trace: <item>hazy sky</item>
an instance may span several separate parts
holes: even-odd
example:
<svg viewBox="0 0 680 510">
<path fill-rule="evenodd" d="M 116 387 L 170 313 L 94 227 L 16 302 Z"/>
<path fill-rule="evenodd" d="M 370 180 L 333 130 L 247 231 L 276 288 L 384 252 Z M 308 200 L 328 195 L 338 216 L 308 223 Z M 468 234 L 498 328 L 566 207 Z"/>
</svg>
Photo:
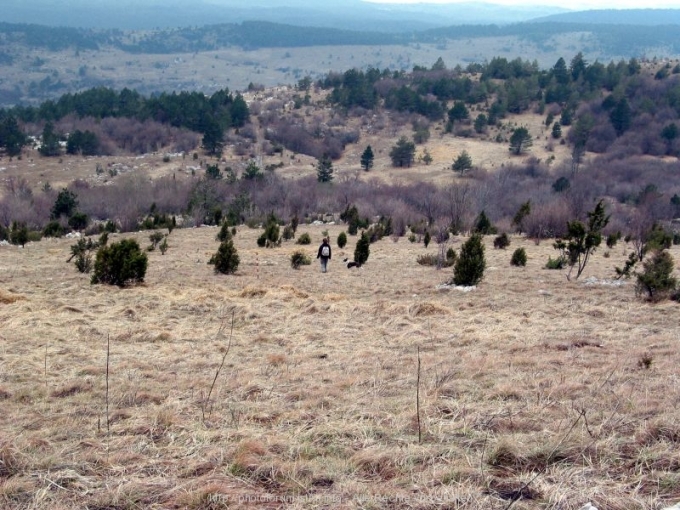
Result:
<svg viewBox="0 0 680 510">
<path fill-rule="evenodd" d="M 574 0 L 570 1 L 558 0 L 486 0 L 490 3 L 508 5 L 547 5 L 563 7 L 563 8 L 576 10 L 597 9 L 607 9 L 612 8 L 616 9 L 637 8 L 680 8 L 680 0 L 593 0 L 589 1 L 585 0 Z M 427 0 L 427 2 L 423 2 L 419 0 L 364 0 L 369 2 L 380 3 L 432 3 L 443 4 L 465 2 L 469 2 L 474 0 Z"/>
</svg>

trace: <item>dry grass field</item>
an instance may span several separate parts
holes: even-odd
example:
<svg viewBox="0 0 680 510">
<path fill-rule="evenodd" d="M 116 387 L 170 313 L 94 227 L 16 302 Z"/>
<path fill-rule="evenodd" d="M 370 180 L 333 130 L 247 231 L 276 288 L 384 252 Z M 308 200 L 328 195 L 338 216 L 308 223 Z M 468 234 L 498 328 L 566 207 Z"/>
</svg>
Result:
<svg viewBox="0 0 680 510">
<path fill-rule="evenodd" d="M 367 265 L 348 271 L 340 261 L 353 253 L 355 237 L 343 251 L 335 246 L 329 274 L 321 274 L 316 263 L 293 271 L 288 260 L 296 245 L 261 250 L 255 241 L 260 232 L 242 227 L 234 239 L 242 262 L 236 276 L 215 275 L 207 262 L 217 247 L 215 228 L 174 230 L 166 255 L 151 251 L 145 284 L 124 289 L 95 285 L 66 262 L 73 239 L 47 239 L 24 247 L 0 246 L 0 508 L 17 509 L 416 508 L 576 510 L 590 500 L 601 510 L 657 509 L 680 500 L 680 405 L 678 304 L 668 301 L 653 305 L 636 298 L 633 284 L 605 285 L 625 259 L 625 246 L 598 250 L 580 280 L 568 282 L 563 272 L 542 269 L 549 255 L 556 256 L 550 244 L 513 237 L 509 250 L 495 250 L 486 237 L 487 269 L 483 283 L 473 291 L 437 289 L 452 273 L 416 264 L 417 255 L 439 249 L 388 238 L 372 245 Z M 301 225 L 297 233 L 309 232 L 314 244 L 303 248 L 313 256 L 325 228 L 334 241 L 343 227 Z M 530 256 L 526 269 L 509 265 L 512 250 L 522 245 Z M 148 233 L 125 234 L 148 246 Z M 459 250 L 462 238 L 449 243 Z"/>
</svg>

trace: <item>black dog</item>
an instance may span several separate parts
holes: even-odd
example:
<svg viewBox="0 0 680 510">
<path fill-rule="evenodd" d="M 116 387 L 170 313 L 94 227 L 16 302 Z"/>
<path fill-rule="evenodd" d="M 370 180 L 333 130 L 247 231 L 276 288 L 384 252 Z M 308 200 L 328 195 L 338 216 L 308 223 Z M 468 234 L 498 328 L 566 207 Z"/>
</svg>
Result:
<svg viewBox="0 0 680 510">
<path fill-rule="evenodd" d="M 347 268 L 350 269 L 353 267 L 360 268 L 361 266 L 361 264 L 353 261 L 349 261 L 348 257 L 342 260 L 347 263 Z"/>
</svg>

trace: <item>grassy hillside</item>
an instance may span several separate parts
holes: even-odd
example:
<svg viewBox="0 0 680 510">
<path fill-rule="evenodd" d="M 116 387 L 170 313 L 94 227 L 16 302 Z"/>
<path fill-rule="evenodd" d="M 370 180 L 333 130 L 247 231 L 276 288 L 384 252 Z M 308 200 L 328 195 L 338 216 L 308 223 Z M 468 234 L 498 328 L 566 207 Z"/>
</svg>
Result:
<svg viewBox="0 0 680 510">
<path fill-rule="evenodd" d="M 207 262 L 217 246 L 214 227 L 173 231 L 166 256 L 152 251 L 145 284 L 127 289 L 93 286 L 66 261 L 72 240 L 45 241 L 22 248 L 0 245 L 0 313 L 2 348 L 0 355 L 0 461 L 0 502 L 8 508 L 240 508 L 261 497 L 259 507 L 278 507 L 283 498 L 294 508 L 314 508 L 323 503 L 338 508 L 438 508 L 444 505 L 481 510 L 513 507 L 519 509 L 558 508 L 576 510 L 588 501 L 607 509 L 657 509 L 680 498 L 676 369 L 678 365 L 676 303 L 647 304 L 636 298 L 631 282 L 612 284 L 613 266 L 624 262 L 626 248 L 599 249 L 579 282 L 567 282 L 562 271 L 543 270 L 547 257 L 556 255 L 549 242 L 537 244 L 513 235 L 509 250 L 493 250 L 490 237 L 485 240 L 488 268 L 481 286 L 470 292 L 438 288 L 452 273 L 416 264 L 418 255 L 439 251 L 439 247 L 386 239 L 372 245 L 367 265 L 348 271 L 340 261 L 352 254 L 356 237 L 342 250 L 334 242 L 343 226 L 300 226 L 314 241 L 306 250 L 312 257 L 326 228 L 335 247 L 329 273 L 321 274 L 316 262 L 297 271 L 290 268 L 291 243 L 277 249 L 257 248 L 258 229 L 239 228 L 235 241 L 242 262 L 235 276 L 216 276 Z M 523 246 L 529 255 L 526 268 L 510 267 L 510 251 Z M 458 250 L 464 238 L 453 238 L 448 245 Z M 147 234 L 132 234 L 145 247 Z"/>
</svg>

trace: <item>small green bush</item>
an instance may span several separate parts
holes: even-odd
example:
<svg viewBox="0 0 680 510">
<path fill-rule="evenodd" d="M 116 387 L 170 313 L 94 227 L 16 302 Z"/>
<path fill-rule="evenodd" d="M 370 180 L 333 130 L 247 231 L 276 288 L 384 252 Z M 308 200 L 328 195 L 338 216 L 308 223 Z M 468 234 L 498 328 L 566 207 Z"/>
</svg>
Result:
<svg viewBox="0 0 680 510">
<path fill-rule="evenodd" d="M 149 251 L 153 251 L 164 238 L 164 234 L 159 231 L 154 231 L 149 237 L 150 242 L 152 243 L 150 247 L 149 246 Z"/>
<path fill-rule="evenodd" d="M 77 255 L 74 263 L 78 271 L 82 273 L 89 273 L 92 268 L 92 257 L 88 252 L 84 252 L 84 253 Z"/>
<path fill-rule="evenodd" d="M 75 258 L 74 263 L 78 271 L 82 273 L 89 273 L 92 268 L 92 260 L 91 251 L 107 244 L 107 239 L 102 239 L 105 235 L 109 235 L 105 233 L 100 236 L 100 242 L 93 242 L 91 238 L 81 238 L 73 245 L 70 248 L 72 254 L 68 261 Z"/>
<path fill-rule="evenodd" d="M 510 245 L 510 241 L 509 237 L 507 233 L 503 233 L 499 235 L 494 239 L 494 248 L 499 249 L 505 249 Z"/>
<path fill-rule="evenodd" d="M 33 230 L 29 230 L 27 234 L 27 241 L 30 242 L 37 242 L 41 241 L 42 237 L 42 232 L 40 231 Z"/>
<path fill-rule="evenodd" d="M 292 226 L 290 225 L 286 225 L 283 230 L 282 236 L 283 240 L 287 241 L 293 239 L 295 234 L 295 233 Z"/>
<path fill-rule="evenodd" d="M 279 222 L 274 214 L 270 214 L 264 227 L 264 231 L 257 241 L 258 246 L 272 248 L 281 245 L 280 232 Z"/>
<path fill-rule="evenodd" d="M 419 265 L 430 266 L 437 266 L 439 259 L 437 255 L 431 254 L 424 254 L 418 256 L 416 260 Z"/>
<path fill-rule="evenodd" d="M 526 252 L 524 248 L 517 248 L 513 253 L 510 261 L 511 265 L 515 266 L 522 267 L 526 266 L 527 260 L 527 256 Z"/>
<path fill-rule="evenodd" d="M 311 244 L 311 238 L 309 234 L 305 232 L 300 235 L 297 240 L 297 244 L 303 245 L 307 245 Z"/>
<path fill-rule="evenodd" d="M 606 244 L 609 249 L 613 249 L 621 238 L 622 236 L 621 232 L 617 231 L 616 233 L 612 233 L 607 236 L 606 240 Z"/>
<path fill-rule="evenodd" d="M 209 264 L 214 265 L 214 269 L 216 273 L 229 274 L 235 273 L 239 265 L 240 261 L 236 248 L 234 247 L 232 239 L 228 239 L 222 242 L 221 242 L 217 252 L 210 259 Z"/>
<path fill-rule="evenodd" d="M 110 220 L 108 220 L 104 225 L 102 229 L 103 232 L 114 233 L 117 231 L 117 227 L 115 223 Z"/>
<path fill-rule="evenodd" d="M 448 252 L 446 258 L 440 260 L 440 258 L 438 255 L 430 254 L 426 254 L 418 256 L 416 260 L 419 265 L 438 267 L 444 268 L 450 267 L 454 265 L 456 260 L 455 250 L 450 258 Z"/>
<path fill-rule="evenodd" d="M 61 238 L 65 233 L 65 229 L 58 221 L 54 220 L 47 223 L 47 224 L 43 229 L 43 237 L 52 237 Z"/>
<path fill-rule="evenodd" d="M 147 268 L 148 260 L 147 255 L 141 251 L 138 242 L 132 239 L 126 239 L 122 241 L 101 247 L 97 251 L 91 283 L 95 284 L 102 283 L 123 287 L 132 282 L 137 283 L 143 282 Z"/>
<path fill-rule="evenodd" d="M 342 249 L 346 246 L 347 242 L 347 236 L 345 232 L 343 231 L 338 235 L 337 242 L 338 247 Z"/>
<path fill-rule="evenodd" d="M 19 223 L 15 221 L 12 224 L 9 234 L 9 240 L 11 244 L 24 246 L 29 240 L 29 233 L 27 228 L 24 223 Z"/>
<path fill-rule="evenodd" d="M 302 251 L 299 250 L 294 252 L 291 256 L 291 267 L 294 269 L 299 269 L 300 266 L 305 265 L 311 265 L 311 258 Z"/>
<path fill-rule="evenodd" d="M 643 271 L 637 275 L 636 292 L 639 294 L 646 293 L 647 297 L 650 301 L 656 302 L 673 293 L 677 286 L 677 280 L 672 275 L 674 268 L 674 262 L 672 256 L 665 250 L 656 250 L 650 259 L 643 261 Z"/>
<path fill-rule="evenodd" d="M 68 224 L 73 230 L 80 231 L 84 230 L 88 226 L 89 222 L 89 217 L 84 213 L 76 211 L 70 216 L 68 220 Z"/>
<path fill-rule="evenodd" d="M 363 230 L 361 236 L 356 245 L 354 253 L 354 260 L 357 264 L 364 265 L 368 259 L 370 254 L 370 239 L 368 234 Z"/>
<path fill-rule="evenodd" d="M 453 284 L 458 285 L 471 286 L 476 285 L 482 280 L 486 265 L 484 253 L 484 247 L 481 234 L 473 234 L 463 245 L 454 267 L 454 271 Z"/>
<path fill-rule="evenodd" d="M 429 232 L 430 231 L 425 231 L 424 238 L 423 236 L 423 241 L 425 248 L 427 248 L 431 240 L 431 236 Z"/>
<path fill-rule="evenodd" d="M 497 231 L 483 209 L 479 214 L 475 221 L 473 229 L 473 233 L 484 235 L 491 235 L 496 234 Z"/>
<path fill-rule="evenodd" d="M 560 270 L 566 267 L 567 261 L 566 257 L 560 256 L 554 259 L 549 257 L 547 262 L 544 268 L 551 270 Z"/>
</svg>

